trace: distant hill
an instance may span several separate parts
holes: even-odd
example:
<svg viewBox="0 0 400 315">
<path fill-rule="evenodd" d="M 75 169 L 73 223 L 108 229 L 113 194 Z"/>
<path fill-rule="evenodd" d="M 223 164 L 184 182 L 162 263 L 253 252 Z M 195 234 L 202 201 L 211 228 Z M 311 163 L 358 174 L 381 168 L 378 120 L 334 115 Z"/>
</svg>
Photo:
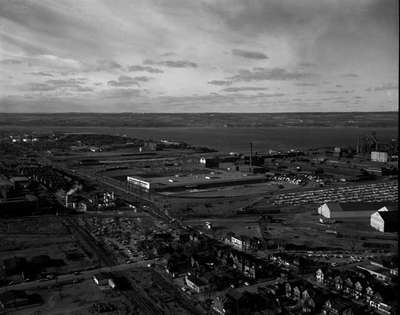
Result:
<svg viewBox="0 0 400 315">
<path fill-rule="evenodd" d="M 226 128 L 233 127 L 347 127 L 389 127 L 393 128 L 398 126 L 398 112 L 347 112 L 345 113 L 175 113 L 116 113 L 112 114 L 98 113 L 81 113 L 33 114 L 29 113 L 23 114 L 0 113 L 0 126 L 97 126 L 120 127 L 218 127 Z"/>
</svg>

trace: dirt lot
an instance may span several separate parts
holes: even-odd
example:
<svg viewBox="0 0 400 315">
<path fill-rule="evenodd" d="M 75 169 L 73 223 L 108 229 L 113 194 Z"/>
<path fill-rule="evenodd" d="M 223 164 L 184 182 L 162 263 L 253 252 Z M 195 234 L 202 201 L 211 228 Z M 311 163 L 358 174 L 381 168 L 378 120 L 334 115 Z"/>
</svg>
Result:
<svg viewBox="0 0 400 315">
<path fill-rule="evenodd" d="M 66 285 L 61 286 L 57 288 L 41 289 L 33 291 L 42 297 L 44 303 L 42 305 L 30 308 L 22 309 L 18 311 L 12 312 L 12 314 L 19 315 L 32 314 L 39 315 L 43 314 L 60 315 L 81 315 L 93 313 L 97 312 L 91 312 L 92 304 L 101 303 L 111 305 L 115 308 L 114 311 L 105 312 L 101 314 L 130 314 L 130 304 L 123 296 L 111 290 L 107 291 L 103 291 L 98 288 L 91 279 L 79 283 Z"/>
<path fill-rule="evenodd" d="M 267 224 L 270 239 L 276 240 L 281 239 L 283 243 L 304 246 L 311 248 L 324 247 L 328 249 L 335 249 L 359 251 L 370 251 L 386 249 L 394 250 L 397 246 L 397 236 L 390 233 L 381 234 L 370 227 L 368 218 L 360 219 L 359 218 L 343 220 L 330 225 L 322 224 L 319 221 L 319 216 L 314 214 L 314 209 L 310 206 L 289 209 L 281 209 L 282 213 L 271 216 L 277 221 Z M 373 243 L 369 245 L 364 243 Z"/>
</svg>

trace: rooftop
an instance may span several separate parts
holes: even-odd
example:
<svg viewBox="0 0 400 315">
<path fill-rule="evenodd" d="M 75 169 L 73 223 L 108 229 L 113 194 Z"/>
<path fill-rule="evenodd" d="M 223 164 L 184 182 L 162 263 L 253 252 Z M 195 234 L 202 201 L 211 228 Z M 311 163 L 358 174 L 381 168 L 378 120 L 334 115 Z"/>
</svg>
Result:
<svg viewBox="0 0 400 315">
<path fill-rule="evenodd" d="M 328 206 L 331 211 L 376 211 L 386 206 L 386 207 L 395 208 L 397 209 L 397 203 L 395 202 L 348 202 L 346 203 L 327 203 Z"/>
</svg>

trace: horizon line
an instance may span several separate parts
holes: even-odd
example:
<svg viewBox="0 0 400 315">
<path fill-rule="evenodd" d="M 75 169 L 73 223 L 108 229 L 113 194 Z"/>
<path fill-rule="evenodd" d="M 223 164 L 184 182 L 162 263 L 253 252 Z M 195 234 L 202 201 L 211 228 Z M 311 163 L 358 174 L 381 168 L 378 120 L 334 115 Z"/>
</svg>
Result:
<svg viewBox="0 0 400 315">
<path fill-rule="evenodd" d="M 0 112 L 0 114 L 6 115 L 11 114 L 19 115 L 30 114 L 36 115 L 51 114 L 51 115 L 58 114 L 128 114 L 126 113 L 133 114 L 348 114 L 355 113 L 359 114 L 376 113 L 399 113 L 399 110 L 395 111 L 391 110 L 392 111 L 308 111 L 300 112 L 296 111 L 278 112 L 132 112 L 128 111 L 114 112 L 81 112 L 77 111 L 65 112 L 7 112 Z"/>
</svg>

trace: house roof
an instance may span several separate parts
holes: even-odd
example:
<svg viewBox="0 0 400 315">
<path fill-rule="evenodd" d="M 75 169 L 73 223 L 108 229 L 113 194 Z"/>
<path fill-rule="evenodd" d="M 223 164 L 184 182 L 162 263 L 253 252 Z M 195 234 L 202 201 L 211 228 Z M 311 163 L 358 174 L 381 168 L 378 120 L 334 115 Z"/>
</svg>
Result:
<svg viewBox="0 0 400 315">
<path fill-rule="evenodd" d="M 329 210 L 334 211 L 343 211 L 339 203 L 332 203 L 330 202 L 325 204 L 328 206 Z"/>
<path fill-rule="evenodd" d="M 346 309 L 351 308 L 352 304 L 351 302 L 342 298 L 338 296 L 329 299 L 331 303 L 333 308 L 337 309 L 339 312 Z"/>
<path fill-rule="evenodd" d="M 10 181 L 14 183 L 17 182 L 25 182 L 30 180 L 26 177 L 22 176 L 16 176 L 11 178 L 10 177 Z"/>
</svg>

